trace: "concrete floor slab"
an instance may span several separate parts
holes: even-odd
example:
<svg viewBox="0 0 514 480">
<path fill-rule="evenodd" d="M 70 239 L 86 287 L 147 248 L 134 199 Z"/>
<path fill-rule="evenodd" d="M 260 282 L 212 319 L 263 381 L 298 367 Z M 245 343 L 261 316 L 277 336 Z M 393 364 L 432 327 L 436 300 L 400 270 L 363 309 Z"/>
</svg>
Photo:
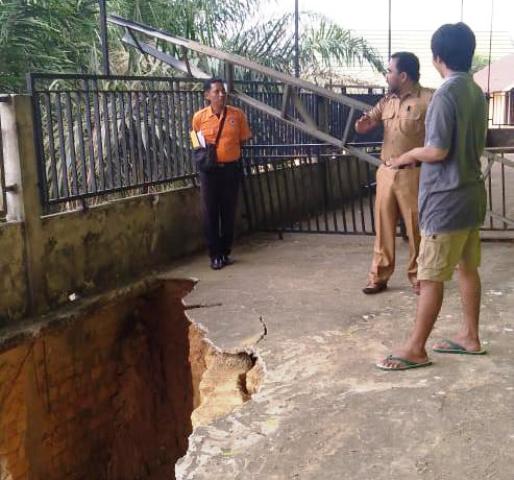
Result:
<svg viewBox="0 0 514 480">
<path fill-rule="evenodd" d="M 482 357 L 432 355 L 434 366 L 405 372 L 381 372 L 373 364 L 388 353 L 394 344 L 405 336 L 413 321 L 416 299 L 405 276 L 407 246 L 399 240 L 397 270 L 386 293 L 369 297 L 361 293 L 371 257 L 372 237 L 286 235 L 282 242 L 272 235 L 260 235 L 247 238 L 234 252 L 239 262 L 218 272 L 210 270 L 203 256 L 182 264 L 168 274 L 199 278 L 196 288 L 186 299 L 186 305 L 199 307 L 189 310 L 190 317 L 208 330 L 207 336 L 219 347 L 232 351 L 253 346 L 265 363 L 267 372 L 260 391 L 251 401 L 224 418 L 192 432 L 188 454 L 176 465 L 178 480 L 385 479 L 485 479 L 512 480 L 514 476 L 514 244 L 502 243 L 483 243 L 483 269 L 482 329 L 484 344 L 490 353 Z M 447 285 L 445 302 L 432 339 L 451 335 L 460 319 L 460 303 L 454 280 Z"/>
</svg>

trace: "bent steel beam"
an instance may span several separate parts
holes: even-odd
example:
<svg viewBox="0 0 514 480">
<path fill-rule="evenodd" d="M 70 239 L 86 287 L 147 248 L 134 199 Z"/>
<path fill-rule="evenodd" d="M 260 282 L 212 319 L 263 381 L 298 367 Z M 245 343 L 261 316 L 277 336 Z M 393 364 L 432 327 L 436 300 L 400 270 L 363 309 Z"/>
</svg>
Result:
<svg viewBox="0 0 514 480">
<path fill-rule="evenodd" d="M 171 35 L 166 32 L 117 16 L 112 15 L 107 18 L 110 23 L 117 25 L 126 29 L 128 33 L 123 39 L 124 43 L 154 57 L 189 76 L 200 79 L 207 79 L 210 75 L 191 64 L 187 58 L 186 51 L 190 50 L 225 62 L 230 71 L 236 66 L 244 68 L 279 81 L 284 84 L 282 112 L 266 104 L 232 88 L 232 82 L 229 82 L 229 94 L 247 105 L 271 116 L 308 134 L 313 137 L 347 151 L 370 164 L 377 166 L 381 164 L 379 160 L 365 151 L 347 144 L 348 139 L 356 112 L 363 112 L 370 109 L 370 105 L 347 96 L 339 94 L 309 82 L 272 69 L 238 55 L 225 52 L 202 44 L 198 42 Z M 301 90 L 310 92 L 330 100 L 344 105 L 350 109 L 350 113 L 347 118 L 343 138 L 340 139 L 326 133 L 309 114 L 297 93 Z M 184 53 L 184 58 L 180 60 L 150 45 L 135 39 L 134 32 L 170 43 L 178 47 Z M 291 99 L 301 119 L 294 118 L 286 114 L 287 105 Z"/>
</svg>

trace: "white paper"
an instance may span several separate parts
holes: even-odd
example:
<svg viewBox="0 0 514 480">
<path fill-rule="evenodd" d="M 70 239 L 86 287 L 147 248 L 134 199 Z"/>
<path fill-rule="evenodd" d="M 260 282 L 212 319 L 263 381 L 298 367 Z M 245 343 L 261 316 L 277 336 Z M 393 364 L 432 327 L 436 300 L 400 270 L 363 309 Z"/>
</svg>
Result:
<svg viewBox="0 0 514 480">
<path fill-rule="evenodd" d="M 201 147 L 205 148 L 206 146 L 206 142 L 204 137 L 201 131 L 199 131 L 195 133 L 197 133 L 197 137 L 199 142 L 201 146 Z"/>
</svg>

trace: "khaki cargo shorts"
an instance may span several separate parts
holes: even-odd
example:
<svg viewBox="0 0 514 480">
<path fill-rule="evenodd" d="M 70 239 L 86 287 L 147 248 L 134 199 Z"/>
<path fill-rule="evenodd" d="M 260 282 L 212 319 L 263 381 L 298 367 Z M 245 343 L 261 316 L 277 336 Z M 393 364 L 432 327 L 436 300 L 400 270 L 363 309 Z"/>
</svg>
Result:
<svg viewBox="0 0 514 480">
<path fill-rule="evenodd" d="M 431 235 L 426 235 L 422 234 L 418 259 L 417 260 L 418 265 L 417 280 L 424 280 L 439 281 L 443 282 L 451 279 L 455 268 L 459 265 L 471 268 L 477 268 L 480 264 L 481 253 L 479 232 L 478 228 Z"/>
</svg>

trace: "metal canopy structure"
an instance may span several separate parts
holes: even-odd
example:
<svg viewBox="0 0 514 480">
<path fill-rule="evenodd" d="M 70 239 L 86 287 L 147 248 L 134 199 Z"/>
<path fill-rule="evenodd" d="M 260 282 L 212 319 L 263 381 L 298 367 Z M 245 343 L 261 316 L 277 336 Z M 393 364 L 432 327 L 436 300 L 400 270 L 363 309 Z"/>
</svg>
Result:
<svg viewBox="0 0 514 480">
<path fill-rule="evenodd" d="M 376 166 L 380 166 L 380 161 L 372 155 L 348 142 L 357 114 L 369 110 L 369 105 L 344 95 L 336 93 L 312 83 L 275 70 L 235 54 L 230 54 L 194 41 L 182 38 L 137 22 L 131 21 L 118 16 L 107 16 L 108 22 L 121 27 L 127 30 L 122 42 L 146 54 L 150 55 L 193 78 L 204 79 L 211 76 L 191 63 L 188 58 L 189 51 L 223 61 L 226 67 L 226 78 L 229 94 L 250 107 L 256 109 L 289 125 L 323 142 L 342 149 L 364 161 Z M 236 66 L 252 71 L 283 83 L 284 87 L 282 101 L 282 109 L 280 110 L 247 95 L 234 88 L 233 73 Z M 325 99 L 344 105 L 349 109 L 342 138 L 337 138 L 327 133 L 328 118 L 318 121 L 310 116 L 298 93 L 300 91 L 313 93 Z M 183 58 L 179 59 L 162 51 L 147 43 L 138 40 L 135 33 L 173 44 L 181 50 Z M 291 102 L 294 106 L 299 118 L 293 117 L 287 113 Z"/>
</svg>

